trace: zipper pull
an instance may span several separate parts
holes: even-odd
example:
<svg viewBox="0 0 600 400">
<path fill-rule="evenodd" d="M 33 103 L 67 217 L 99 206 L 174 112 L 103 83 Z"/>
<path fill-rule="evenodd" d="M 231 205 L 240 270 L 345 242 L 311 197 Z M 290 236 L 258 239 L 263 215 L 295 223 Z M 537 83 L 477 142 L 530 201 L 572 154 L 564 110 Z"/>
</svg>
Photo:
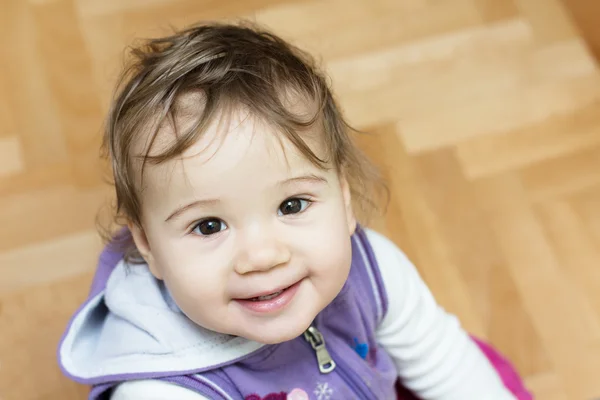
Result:
<svg viewBox="0 0 600 400">
<path fill-rule="evenodd" d="M 319 369 L 321 373 L 326 374 L 331 372 L 335 369 L 336 365 L 335 361 L 331 357 L 325 346 L 325 341 L 322 334 L 318 331 L 316 327 L 310 326 L 304 333 L 304 338 L 311 346 L 316 353 L 317 359 L 319 365 Z"/>
</svg>

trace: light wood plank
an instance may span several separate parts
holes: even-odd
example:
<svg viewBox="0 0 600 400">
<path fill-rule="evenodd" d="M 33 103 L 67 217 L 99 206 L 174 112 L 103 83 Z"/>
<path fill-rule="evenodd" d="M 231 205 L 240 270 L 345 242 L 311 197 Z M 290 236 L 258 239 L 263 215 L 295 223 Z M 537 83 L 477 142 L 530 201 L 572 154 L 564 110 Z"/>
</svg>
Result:
<svg viewBox="0 0 600 400">
<path fill-rule="evenodd" d="M 14 136 L 4 138 L 0 137 L 0 159 L 2 162 L 0 165 L 0 178 L 3 176 L 7 176 L 16 174 L 20 172 L 24 169 L 24 165 L 20 143 L 18 137 Z"/>
<path fill-rule="evenodd" d="M 526 167 L 519 171 L 520 176 L 523 181 L 529 196 L 533 201 L 543 201 L 549 199 L 565 196 L 578 191 L 583 191 L 600 183 L 600 146 L 595 146 L 586 148 L 582 151 L 561 157 L 548 159 Z"/>
<path fill-rule="evenodd" d="M 474 5 L 479 11 L 484 21 L 488 22 L 495 22 L 499 20 L 514 18 L 519 15 L 519 10 L 514 1 L 515 0 L 474 0 Z"/>
<path fill-rule="evenodd" d="M 71 1 L 57 1 L 51 3 L 39 4 L 33 8 L 33 20 L 36 27 L 36 40 L 45 70 L 46 79 L 54 96 L 54 105 L 62 127 L 61 136 L 65 138 L 68 158 L 73 168 L 73 178 L 78 185 L 91 187 L 99 183 L 99 167 L 98 156 L 103 118 L 92 77 L 91 63 L 79 27 L 78 15 Z"/>
<path fill-rule="evenodd" d="M 527 17 L 536 33 L 536 38 L 539 43 L 544 44 L 561 41 L 567 39 L 571 39 L 579 35 L 568 12 L 563 3 L 559 0 L 514 0 L 521 13 Z"/>
<path fill-rule="evenodd" d="M 456 152 L 464 172 L 471 179 L 483 177 L 536 164 L 552 158 L 565 157 L 600 145 L 600 102 L 595 102 L 589 105 L 579 108 L 570 113 L 550 117 L 538 123 L 530 125 L 502 134 L 478 136 L 472 139 L 459 143 L 456 147 Z"/>
<path fill-rule="evenodd" d="M 0 253 L 0 272 L 4 277 L 0 283 L 0 298 L 11 292 L 23 291 L 31 286 L 44 285 L 49 286 L 53 283 L 92 271 L 97 261 L 97 256 L 103 247 L 95 229 L 85 232 L 78 232 L 69 236 L 57 237 L 45 242 L 32 244 L 6 252 Z"/>
<path fill-rule="evenodd" d="M 42 167 L 69 159 L 66 141 L 62 133 L 62 127 L 60 119 L 56 113 L 55 102 L 55 96 L 45 76 L 45 66 L 39 53 L 39 48 L 36 41 L 37 30 L 31 8 L 28 3 L 17 0 L 7 0 L 3 2 L 3 11 L 0 15 L 0 35 L 5 56 L 12 61 L 4 65 L 6 95 L 5 100 L 12 111 L 17 134 L 22 144 L 24 164 L 28 167 Z"/>
</svg>

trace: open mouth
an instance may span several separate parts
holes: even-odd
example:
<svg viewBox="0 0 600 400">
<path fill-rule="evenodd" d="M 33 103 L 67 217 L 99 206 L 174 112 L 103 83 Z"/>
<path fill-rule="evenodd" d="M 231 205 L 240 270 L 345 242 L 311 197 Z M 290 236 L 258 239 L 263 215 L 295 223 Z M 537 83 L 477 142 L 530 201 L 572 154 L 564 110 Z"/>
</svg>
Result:
<svg viewBox="0 0 600 400">
<path fill-rule="evenodd" d="M 293 299 L 302 281 L 299 281 L 288 287 L 269 294 L 248 298 L 235 300 L 237 303 L 250 311 L 263 314 L 266 313 L 273 313 L 278 312 L 286 307 Z"/>
<path fill-rule="evenodd" d="M 278 296 L 284 292 L 287 288 L 277 292 L 267 295 L 251 298 L 248 300 L 256 302 L 257 301 L 263 301 L 270 300 Z"/>
<path fill-rule="evenodd" d="M 282 294 L 286 291 L 291 287 L 295 285 L 295 284 L 290 286 L 273 293 L 255 297 L 245 299 L 243 300 L 255 302 L 272 300 L 272 299 L 276 298 Z"/>
</svg>

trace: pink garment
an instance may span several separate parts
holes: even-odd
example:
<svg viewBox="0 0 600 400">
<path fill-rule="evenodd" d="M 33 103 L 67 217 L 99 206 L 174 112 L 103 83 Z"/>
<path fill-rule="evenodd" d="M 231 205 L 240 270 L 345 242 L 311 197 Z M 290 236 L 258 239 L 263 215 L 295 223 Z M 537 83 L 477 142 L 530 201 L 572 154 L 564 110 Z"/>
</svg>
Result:
<svg viewBox="0 0 600 400">
<path fill-rule="evenodd" d="M 478 339 L 473 337 L 473 339 L 480 348 L 499 374 L 504 384 L 515 397 L 518 400 L 532 400 L 533 396 L 525 387 L 523 382 L 517 372 L 508 360 L 501 355 L 498 351 L 488 344 Z M 399 384 L 397 386 L 397 395 L 398 400 L 418 400 L 416 397 Z"/>
</svg>

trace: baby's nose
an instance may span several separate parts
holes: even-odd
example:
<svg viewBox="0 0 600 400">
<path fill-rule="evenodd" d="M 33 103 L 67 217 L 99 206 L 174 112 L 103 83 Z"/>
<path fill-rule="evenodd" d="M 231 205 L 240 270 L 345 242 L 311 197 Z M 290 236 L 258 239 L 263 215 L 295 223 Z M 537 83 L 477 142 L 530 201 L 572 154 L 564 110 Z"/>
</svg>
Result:
<svg viewBox="0 0 600 400">
<path fill-rule="evenodd" d="M 255 236 L 253 240 L 247 241 L 240 250 L 236 262 L 235 269 L 238 274 L 245 274 L 253 272 L 264 272 L 288 262 L 290 258 L 290 251 L 285 245 L 274 237 L 267 235 L 261 235 L 262 239 Z"/>
</svg>

